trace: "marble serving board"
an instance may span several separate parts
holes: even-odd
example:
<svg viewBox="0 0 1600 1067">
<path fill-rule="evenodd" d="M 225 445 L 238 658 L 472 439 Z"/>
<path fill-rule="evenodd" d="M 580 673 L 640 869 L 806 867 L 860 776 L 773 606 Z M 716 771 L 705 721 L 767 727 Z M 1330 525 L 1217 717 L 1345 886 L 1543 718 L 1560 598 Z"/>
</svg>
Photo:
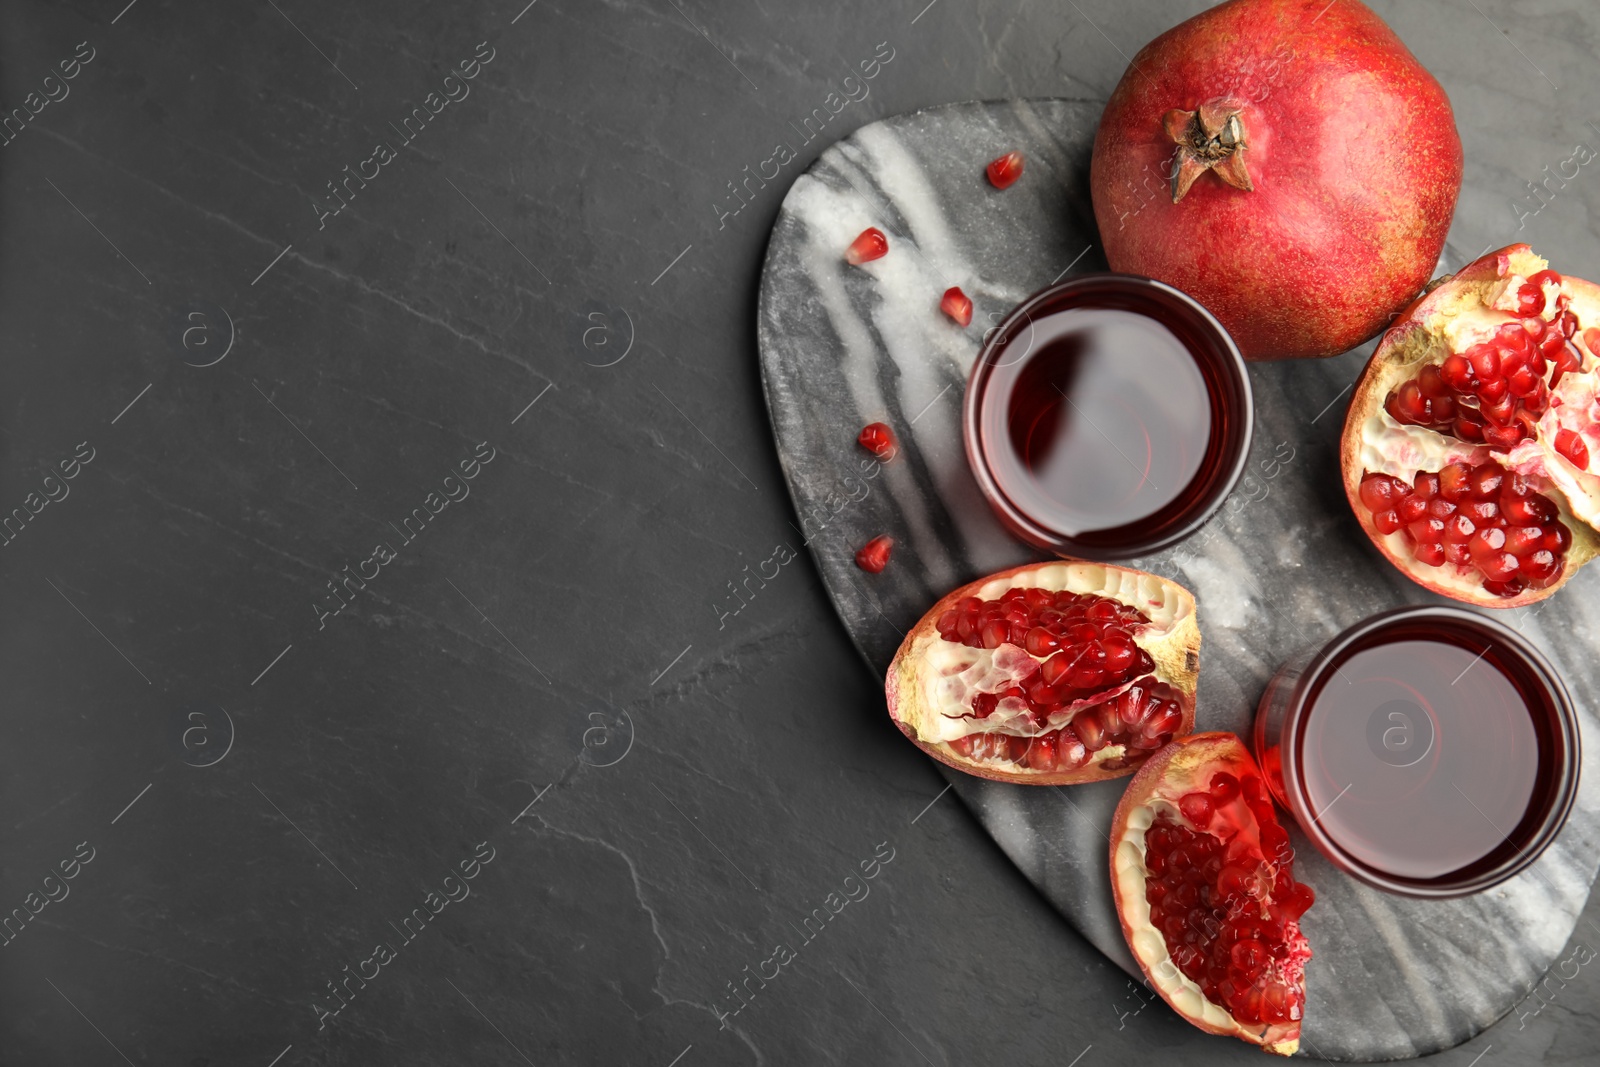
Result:
<svg viewBox="0 0 1600 1067">
<path fill-rule="evenodd" d="M 959 420 L 964 384 L 984 334 L 1011 306 L 1068 273 L 1105 269 L 1086 184 L 1100 101 L 1030 100 L 950 105 L 879 120 L 828 149 L 789 191 L 773 230 L 760 289 L 758 339 L 767 403 L 799 522 L 838 612 L 872 670 L 881 676 L 906 631 L 940 595 L 975 577 L 1038 557 L 1006 534 L 980 496 L 965 461 Z M 1336 444 L 1350 387 L 1371 346 L 1332 360 L 1252 366 L 1257 421 L 1249 471 L 1222 512 L 1189 542 L 1131 564 L 1176 579 L 1197 593 L 1203 641 L 1197 727 L 1245 732 L 1267 679 L 1288 656 L 1385 607 L 1433 600 L 1377 556 L 1350 515 L 1338 480 Z M 1303 1054 L 1331 1060 L 1373 1061 L 1417 1056 L 1459 1045 L 1511 1010 L 1553 963 L 1574 928 L 1600 861 L 1600 778 L 1589 759 L 1577 804 L 1561 837 L 1531 869 L 1495 890 L 1456 902 L 1413 902 L 1368 889 L 1334 869 L 1297 834 L 1298 873 L 1319 895 L 1303 924 L 1316 953 L 1308 968 Z M 1126 779 L 1066 788 L 1010 787 L 941 767 L 954 789 L 1020 870 L 1089 941 L 1130 972 L 1136 972 L 1113 911 L 1106 861 L 1108 826 Z M 1600 568 L 1595 566 L 1543 607 L 1500 614 L 1553 658 L 1580 708 L 1586 752 L 1600 751 L 1593 711 L 1600 673 L 1593 650 L 1600 621 Z M 880 469 L 854 442 L 860 426 L 878 419 L 895 427 L 902 453 Z M 1014 187 L 998 192 L 984 181 L 983 163 L 1011 148 L 1024 151 L 1027 171 Z M 860 268 L 846 265 L 841 252 L 868 225 L 888 234 L 890 255 Z M 883 532 L 897 539 L 893 560 L 882 575 L 867 575 L 853 566 L 854 549 Z M 976 304 L 972 325 L 962 330 L 938 312 L 939 297 L 959 284 Z"/>
</svg>

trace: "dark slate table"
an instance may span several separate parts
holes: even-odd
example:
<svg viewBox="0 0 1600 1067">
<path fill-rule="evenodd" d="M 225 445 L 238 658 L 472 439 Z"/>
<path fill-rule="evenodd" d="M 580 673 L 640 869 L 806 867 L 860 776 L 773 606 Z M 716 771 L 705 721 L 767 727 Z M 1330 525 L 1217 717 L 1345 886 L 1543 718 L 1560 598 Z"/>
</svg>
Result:
<svg viewBox="0 0 1600 1067">
<path fill-rule="evenodd" d="M 1017 96 L 1104 97 L 1136 47 L 1202 3 L 1044 5 L 956 0 L 837 9 L 695 3 L 344 4 L 27 1 L 0 11 L 0 103 L 12 117 L 0 149 L 0 513 L 13 516 L 0 557 L 0 675 L 7 681 L 0 825 L 0 1061 L 6 1064 L 889 1063 L 1256 1063 L 1256 1052 L 1189 1030 L 1061 922 L 892 727 L 799 542 L 761 402 L 754 341 L 756 273 L 781 194 L 824 145 L 877 117 L 949 100 Z M 1452 244 L 1468 252 L 1523 236 L 1569 272 L 1600 277 L 1588 167 L 1541 206 L 1525 185 L 1600 136 L 1587 122 L 1600 15 L 1562 4 L 1379 4 L 1454 97 L 1470 164 Z M 1596 967 L 1574 961 L 1493 1028 L 1438 1062 L 1585 1063 L 1599 1040 Z M 1600 909 L 1592 900 L 1563 959 L 1588 960 L 1600 942 Z"/>
</svg>

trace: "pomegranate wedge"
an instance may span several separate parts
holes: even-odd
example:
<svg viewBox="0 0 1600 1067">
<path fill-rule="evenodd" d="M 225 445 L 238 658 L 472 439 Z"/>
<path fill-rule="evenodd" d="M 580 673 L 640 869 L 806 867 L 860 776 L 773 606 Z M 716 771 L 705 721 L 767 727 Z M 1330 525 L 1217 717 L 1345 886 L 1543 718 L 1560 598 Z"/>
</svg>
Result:
<svg viewBox="0 0 1600 1067">
<path fill-rule="evenodd" d="M 1380 344 L 1356 386 L 1343 433 L 1341 460 L 1345 487 L 1356 517 L 1379 550 L 1412 580 L 1445 596 L 1488 607 L 1517 607 L 1549 596 L 1600 549 L 1600 461 L 1600 389 L 1600 286 L 1556 273 L 1524 244 L 1486 255 L 1441 283 L 1406 310 Z"/>
<path fill-rule="evenodd" d="M 1312 953 L 1298 922 L 1315 900 L 1311 888 L 1293 880 L 1290 838 L 1277 821 L 1260 772 L 1239 737 L 1229 733 L 1202 733 L 1174 742 L 1152 756 L 1131 781 L 1114 815 L 1110 857 L 1114 900 L 1127 942 L 1154 989 L 1183 1017 L 1206 1032 L 1240 1038 L 1274 1053 L 1291 1056 L 1297 1049 L 1305 1001 L 1302 975 Z"/>
<path fill-rule="evenodd" d="M 1139 571 L 1105 564 L 1062 561 L 1014 568 L 964 586 L 940 600 L 906 636 L 886 679 L 887 709 L 899 728 L 929 755 L 968 773 L 1001 781 L 1047 785 L 1077 783 L 1127 775 L 1151 753 L 1192 727 L 1200 638 L 1192 595 L 1176 583 Z"/>
</svg>

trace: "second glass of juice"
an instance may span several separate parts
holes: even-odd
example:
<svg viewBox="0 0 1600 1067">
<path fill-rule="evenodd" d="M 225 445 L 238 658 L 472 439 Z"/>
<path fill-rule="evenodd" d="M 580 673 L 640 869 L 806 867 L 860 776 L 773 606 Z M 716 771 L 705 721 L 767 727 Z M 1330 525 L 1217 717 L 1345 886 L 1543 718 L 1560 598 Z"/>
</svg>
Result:
<svg viewBox="0 0 1600 1067">
<path fill-rule="evenodd" d="M 1270 787 L 1314 845 L 1347 873 L 1381 889 L 1413 897 L 1451 897 L 1477 892 L 1506 880 L 1530 865 L 1559 832 L 1576 795 L 1581 754 L 1577 720 L 1566 690 L 1546 660 L 1518 633 L 1477 613 L 1454 607 L 1411 607 L 1374 616 L 1285 666 L 1268 686 L 1258 710 L 1253 743 Z"/>
</svg>

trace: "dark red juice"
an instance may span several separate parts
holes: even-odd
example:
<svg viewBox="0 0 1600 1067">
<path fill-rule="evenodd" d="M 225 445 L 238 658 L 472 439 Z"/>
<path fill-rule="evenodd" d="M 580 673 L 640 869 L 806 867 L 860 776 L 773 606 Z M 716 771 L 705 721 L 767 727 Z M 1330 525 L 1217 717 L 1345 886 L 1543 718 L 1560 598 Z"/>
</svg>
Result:
<svg viewBox="0 0 1600 1067">
<path fill-rule="evenodd" d="M 969 448 L 980 483 L 1003 520 L 1027 540 L 1064 554 L 1117 558 L 1150 552 L 1190 533 L 1217 507 L 1237 476 L 1249 444 L 1249 391 L 1242 365 L 1227 338 L 1204 311 L 1176 291 L 1142 279 L 1090 275 L 1045 292 L 1016 309 L 987 344 L 968 388 Z"/>
<path fill-rule="evenodd" d="M 1558 708 L 1548 685 L 1511 650 L 1486 633 L 1427 624 L 1403 624 L 1378 630 L 1331 659 L 1308 697 L 1297 732 L 1298 777 L 1305 806 L 1321 830 L 1351 861 L 1404 882 L 1463 881 L 1515 858 L 1539 832 L 1561 778 Z"/>
</svg>

